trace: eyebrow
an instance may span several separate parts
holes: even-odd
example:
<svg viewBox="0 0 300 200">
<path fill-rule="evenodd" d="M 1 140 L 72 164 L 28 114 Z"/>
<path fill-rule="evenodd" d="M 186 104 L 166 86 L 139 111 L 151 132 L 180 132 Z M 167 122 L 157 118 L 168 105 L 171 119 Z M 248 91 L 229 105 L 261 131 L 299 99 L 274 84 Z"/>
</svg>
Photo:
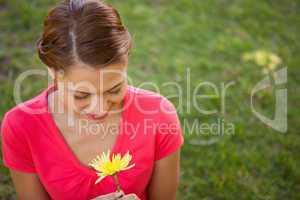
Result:
<svg viewBox="0 0 300 200">
<path fill-rule="evenodd" d="M 122 81 L 118 83 L 106 91 L 104 92 L 110 91 L 116 88 L 121 85 L 124 81 L 123 79 Z M 73 91 L 73 92 L 85 94 L 88 95 L 93 93 L 91 93 L 82 91 L 74 90 Z"/>
</svg>

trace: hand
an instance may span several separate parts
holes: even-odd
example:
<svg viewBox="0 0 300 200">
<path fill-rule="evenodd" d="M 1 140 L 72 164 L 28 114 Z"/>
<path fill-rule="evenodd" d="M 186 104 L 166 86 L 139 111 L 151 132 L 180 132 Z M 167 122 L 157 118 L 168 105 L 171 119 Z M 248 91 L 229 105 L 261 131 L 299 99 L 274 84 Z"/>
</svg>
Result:
<svg viewBox="0 0 300 200">
<path fill-rule="evenodd" d="M 119 200 L 140 200 L 140 199 L 136 194 L 130 193 L 132 194 L 128 194 L 120 198 Z"/>
<path fill-rule="evenodd" d="M 119 192 L 116 192 L 103 195 L 97 197 L 92 199 L 93 200 L 117 200 L 122 199 L 120 198 L 124 196 L 124 192 L 122 191 Z"/>
</svg>

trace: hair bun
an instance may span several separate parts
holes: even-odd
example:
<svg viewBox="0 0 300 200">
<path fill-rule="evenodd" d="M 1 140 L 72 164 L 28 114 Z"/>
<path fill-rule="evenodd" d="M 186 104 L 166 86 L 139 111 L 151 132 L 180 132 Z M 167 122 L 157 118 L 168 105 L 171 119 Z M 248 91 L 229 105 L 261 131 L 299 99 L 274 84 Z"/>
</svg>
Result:
<svg viewBox="0 0 300 200">
<path fill-rule="evenodd" d="M 45 50 L 44 52 L 42 44 L 43 43 L 43 39 L 41 37 L 37 42 L 37 47 L 38 51 L 42 54 L 45 54 Z"/>
<path fill-rule="evenodd" d="M 41 54 L 45 54 L 50 50 L 52 46 L 51 44 L 49 45 L 50 44 L 45 45 L 44 42 L 43 38 L 40 38 L 37 42 L 37 46 L 38 50 Z"/>
</svg>

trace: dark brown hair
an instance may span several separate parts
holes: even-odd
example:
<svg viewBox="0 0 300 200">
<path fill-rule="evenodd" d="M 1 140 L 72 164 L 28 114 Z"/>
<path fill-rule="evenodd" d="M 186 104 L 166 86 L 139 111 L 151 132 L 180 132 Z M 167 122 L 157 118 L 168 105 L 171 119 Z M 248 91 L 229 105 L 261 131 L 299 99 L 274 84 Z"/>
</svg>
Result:
<svg viewBox="0 0 300 200">
<path fill-rule="evenodd" d="M 132 44 L 130 34 L 125 26 L 124 27 L 118 13 L 115 9 L 99 0 L 66 0 L 49 11 L 48 15 L 45 19 L 44 24 L 44 31 L 37 43 L 38 53 L 39 57 L 47 66 L 56 70 L 61 69 L 65 70 L 69 66 L 78 61 L 94 67 L 105 66 L 109 64 L 118 62 L 124 55 L 128 54 Z"/>
</svg>

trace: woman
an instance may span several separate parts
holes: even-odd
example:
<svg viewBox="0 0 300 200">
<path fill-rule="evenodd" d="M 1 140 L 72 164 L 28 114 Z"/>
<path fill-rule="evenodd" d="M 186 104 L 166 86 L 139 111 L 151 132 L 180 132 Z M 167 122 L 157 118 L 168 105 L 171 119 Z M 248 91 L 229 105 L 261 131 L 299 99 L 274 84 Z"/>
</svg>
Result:
<svg viewBox="0 0 300 200">
<path fill-rule="evenodd" d="M 19 199 L 35 199 L 39 200 L 48 199 L 62 200 L 75 199 L 83 200 L 88 199 L 130 199 L 169 200 L 176 199 L 176 192 L 179 180 L 179 162 L 180 148 L 183 143 L 183 138 L 177 114 L 173 104 L 165 98 L 157 93 L 137 88 L 128 84 L 126 79 L 128 62 L 128 56 L 132 43 L 130 35 L 122 23 L 118 13 L 115 9 L 97 0 L 74 0 L 64 2 L 53 8 L 48 14 L 44 23 L 44 31 L 38 43 L 38 53 L 40 58 L 47 66 L 54 83 L 32 99 L 16 106 L 5 113 L 1 127 L 3 162 L 9 168 L 16 190 Z M 95 181 L 99 178 L 95 171 L 89 164 L 95 157 L 107 151 L 111 152 L 110 156 L 118 153 L 123 156 L 128 151 L 132 157 L 130 163 L 135 165 L 131 168 L 121 172 L 116 175 L 122 192 L 117 192 L 116 182 L 112 176 L 105 177 L 95 185 Z"/>
</svg>

